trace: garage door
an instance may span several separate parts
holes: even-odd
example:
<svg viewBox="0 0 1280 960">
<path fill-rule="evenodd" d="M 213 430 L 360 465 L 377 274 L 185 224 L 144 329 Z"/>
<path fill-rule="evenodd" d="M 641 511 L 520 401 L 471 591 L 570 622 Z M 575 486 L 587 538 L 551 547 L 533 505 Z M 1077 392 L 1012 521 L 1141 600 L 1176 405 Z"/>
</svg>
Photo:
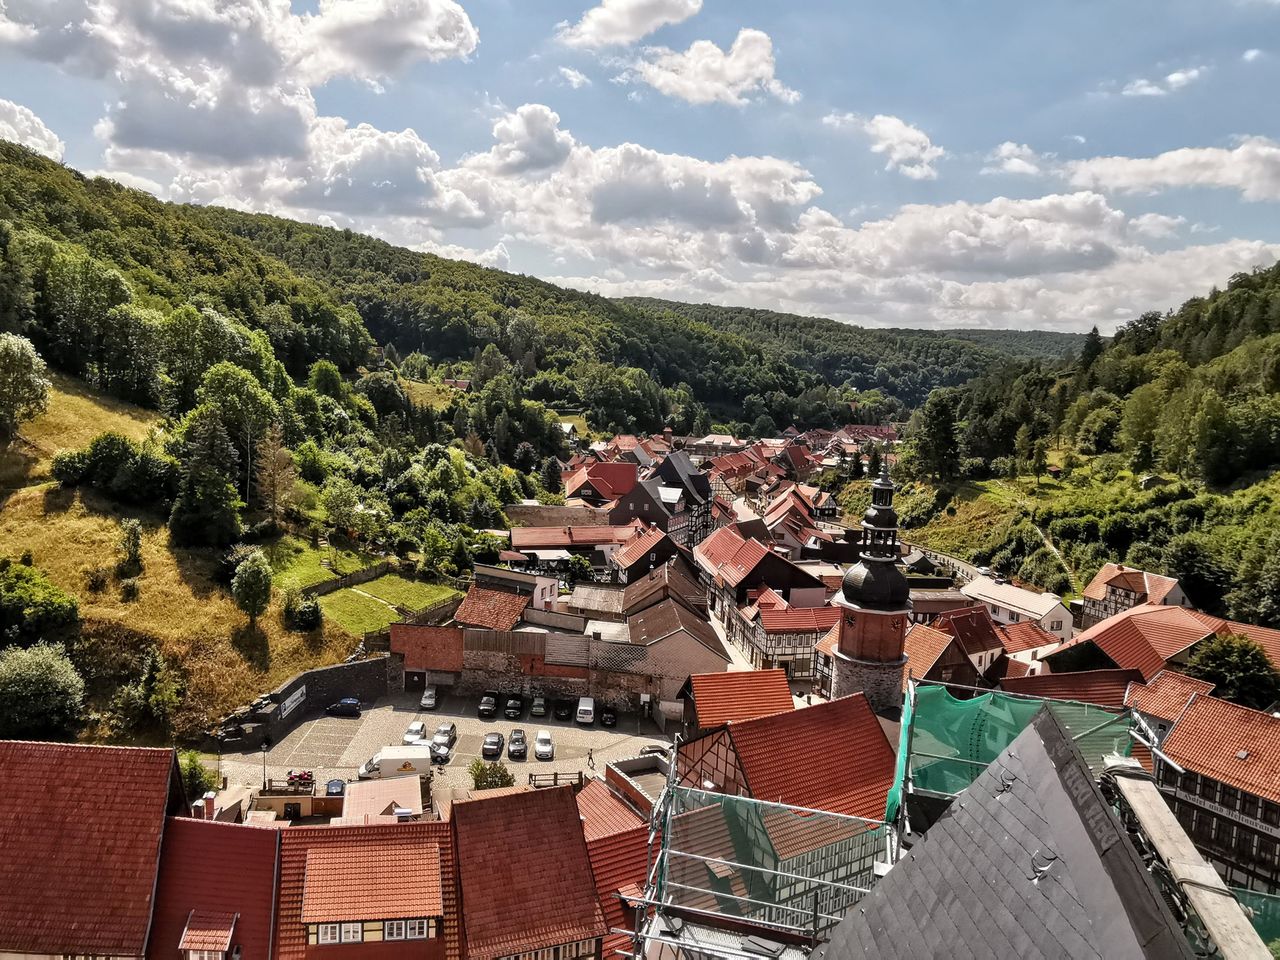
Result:
<svg viewBox="0 0 1280 960">
<path fill-rule="evenodd" d="M 421 671 L 405 671 L 405 689 L 409 691 L 419 691 L 424 689 L 426 681 L 426 673 Z"/>
</svg>

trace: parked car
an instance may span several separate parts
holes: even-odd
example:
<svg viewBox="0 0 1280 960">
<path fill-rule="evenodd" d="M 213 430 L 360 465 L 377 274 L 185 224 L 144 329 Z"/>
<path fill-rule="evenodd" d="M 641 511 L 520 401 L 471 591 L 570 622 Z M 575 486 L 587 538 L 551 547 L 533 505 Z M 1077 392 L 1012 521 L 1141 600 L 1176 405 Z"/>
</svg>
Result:
<svg viewBox="0 0 1280 960">
<path fill-rule="evenodd" d="M 332 779 L 326 782 L 326 796 L 343 796 L 345 792 L 346 781 L 339 779 Z"/>
<path fill-rule="evenodd" d="M 547 698 L 541 694 L 537 694 L 533 696 L 530 709 L 530 715 L 534 717 L 544 717 L 548 712 L 548 707 Z"/>
<path fill-rule="evenodd" d="M 528 746 L 525 731 L 519 728 L 511 730 L 507 745 L 507 754 L 509 759 L 516 760 L 522 760 L 526 759 Z"/>
<path fill-rule="evenodd" d="M 600 724 L 605 727 L 615 727 L 617 723 L 617 716 L 615 711 L 611 708 L 606 706 L 602 706 L 599 712 Z"/>
<path fill-rule="evenodd" d="M 669 757 L 669 747 L 661 744 L 648 744 L 640 749 L 638 755 L 642 757 L 647 756 L 656 756 Z"/>
<path fill-rule="evenodd" d="M 451 748 L 456 743 L 457 737 L 457 731 L 456 724 L 452 722 L 442 723 L 437 727 L 432 739 L 432 745 L 442 744 Z"/>
<path fill-rule="evenodd" d="M 534 746 L 535 757 L 539 760 L 548 761 L 554 759 L 554 744 L 550 732 L 546 729 L 538 731 L 536 736 Z"/>
<path fill-rule="evenodd" d="M 504 716 L 508 719 L 518 719 L 523 715 L 524 704 L 522 696 L 518 694 L 510 694 L 505 701 Z"/>
<path fill-rule="evenodd" d="M 980 566 L 975 569 L 979 576 L 991 577 L 993 572 L 991 568 L 986 566 Z"/>
<path fill-rule="evenodd" d="M 433 685 L 429 685 L 425 689 L 420 701 L 420 708 L 426 710 L 433 710 L 437 708 L 438 702 L 437 688 Z"/>
<path fill-rule="evenodd" d="M 554 717 L 558 720 L 568 720 L 572 719 L 577 700 L 567 699 L 560 699 L 555 702 L 554 711 Z"/>
<path fill-rule="evenodd" d="M 490 758 L 494 759 L 501 758 L 503 752 L 504 738 L 502 734 L 497 732 L 492 732 L 485 735 L 482 746 L 482 756 L 487 759 Z"/>
<path fill-rule="evenodd" d="M 357 717 L 361 716 L 361 700 L 354 698 L 344 698 L 330 705 L 326 709 L 326 713 L 331 716 L 352 717 Z"/>
<path fill-rule="evenodd" d="M 415 721 L 409 725 L 402 739 L 402 743 L 406 745 L 416 744 L 422 741 L 426 738 L 426 724 L 422 721 Z"/>
<path fill-rule="evenodd" d="M 582 697 L 578 700 L 575 718 L 577 723 L 586 726 L 590 726 L 594 724 L 595 718 L 595 705 L 594 698 L 590 697 Z"/>
<path fill-rule="evenodd" d="M 438 744 L 433 742 L 430 747 L 432 763 L 448 763 L 452 755 L 452 747 L 447 744 Z"/>
<path fill-rule="evenodd" d="M 491 718 L 496 716 L 498 710 L 499 694 L 495 691 L 485 691 L 480 700 L 478 710 L 478 716 L 482 718 Z"/>
</svg>

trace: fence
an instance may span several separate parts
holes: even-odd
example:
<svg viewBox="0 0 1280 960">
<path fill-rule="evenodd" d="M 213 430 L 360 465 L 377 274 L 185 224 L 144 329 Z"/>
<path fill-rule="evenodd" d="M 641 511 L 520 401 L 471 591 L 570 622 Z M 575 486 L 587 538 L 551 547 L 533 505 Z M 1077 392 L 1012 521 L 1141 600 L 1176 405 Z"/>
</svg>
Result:
<svg viewBox="0 0 1280 960">
<path fill-rule="evenodd" d="M 391 570 L 391 561 L 383 560 L 373 565 L 340 577 L 324 581 L 301 588 L 300 592 L 305 596 L 315 597 L 329 594 L 338 590 L 368 582 L 384 575 Z"/>
<path fill-rule="evenodd" d="M 397 622 L 415 625 L 439 625 L 451 619 L 463 600 L 463 596 L 451 596 L 416 611 L 409 611 L 404 608 L 396 607 L 403 615 L 403 619 Z M 362 637 L 366 650 L 386 652 L 390 651 L 390 627 L 380 630 L 366 632 Z"/>
</svg>

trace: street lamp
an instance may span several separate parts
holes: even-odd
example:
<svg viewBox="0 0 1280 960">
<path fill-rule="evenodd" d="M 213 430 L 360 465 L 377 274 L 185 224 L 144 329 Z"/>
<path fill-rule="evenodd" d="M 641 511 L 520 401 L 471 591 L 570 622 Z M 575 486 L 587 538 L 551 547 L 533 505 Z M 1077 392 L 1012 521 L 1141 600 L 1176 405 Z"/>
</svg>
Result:
<svg viewBox="0 0 1280 960">
<path fill-rule="evenodd" d="M 262 788 L 264 792 L 267 788 L 267 775 L 266 770 L 267 756 L 270 748 L 268 743 L 264 740 L 261 747 L 263 765 Z"/>
</svg>

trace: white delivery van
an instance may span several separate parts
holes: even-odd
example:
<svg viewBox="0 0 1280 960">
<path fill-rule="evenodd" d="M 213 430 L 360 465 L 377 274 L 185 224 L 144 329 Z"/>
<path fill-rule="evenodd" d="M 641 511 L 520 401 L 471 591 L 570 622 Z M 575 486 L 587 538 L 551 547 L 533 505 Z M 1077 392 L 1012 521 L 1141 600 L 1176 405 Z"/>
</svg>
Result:
<svg viewBox="0 0 1280 960">
<path fill-rule="evenodd" d="M 594 723 L 595 716 L 594 699 L 591 697 L 579 697 L 576 715 L 576 720 L 579 724 L 590 725 Z"/>
<path fill-rule="evenodd" d="M 429 740 L 422 743 L 406 746 L 386 746 L 359 767 L 358 774 L 359 779 L 378 779 L 398 776 L 421 775 L 429 775 L 431 766 L 431 749 Z"/>
</svg>

